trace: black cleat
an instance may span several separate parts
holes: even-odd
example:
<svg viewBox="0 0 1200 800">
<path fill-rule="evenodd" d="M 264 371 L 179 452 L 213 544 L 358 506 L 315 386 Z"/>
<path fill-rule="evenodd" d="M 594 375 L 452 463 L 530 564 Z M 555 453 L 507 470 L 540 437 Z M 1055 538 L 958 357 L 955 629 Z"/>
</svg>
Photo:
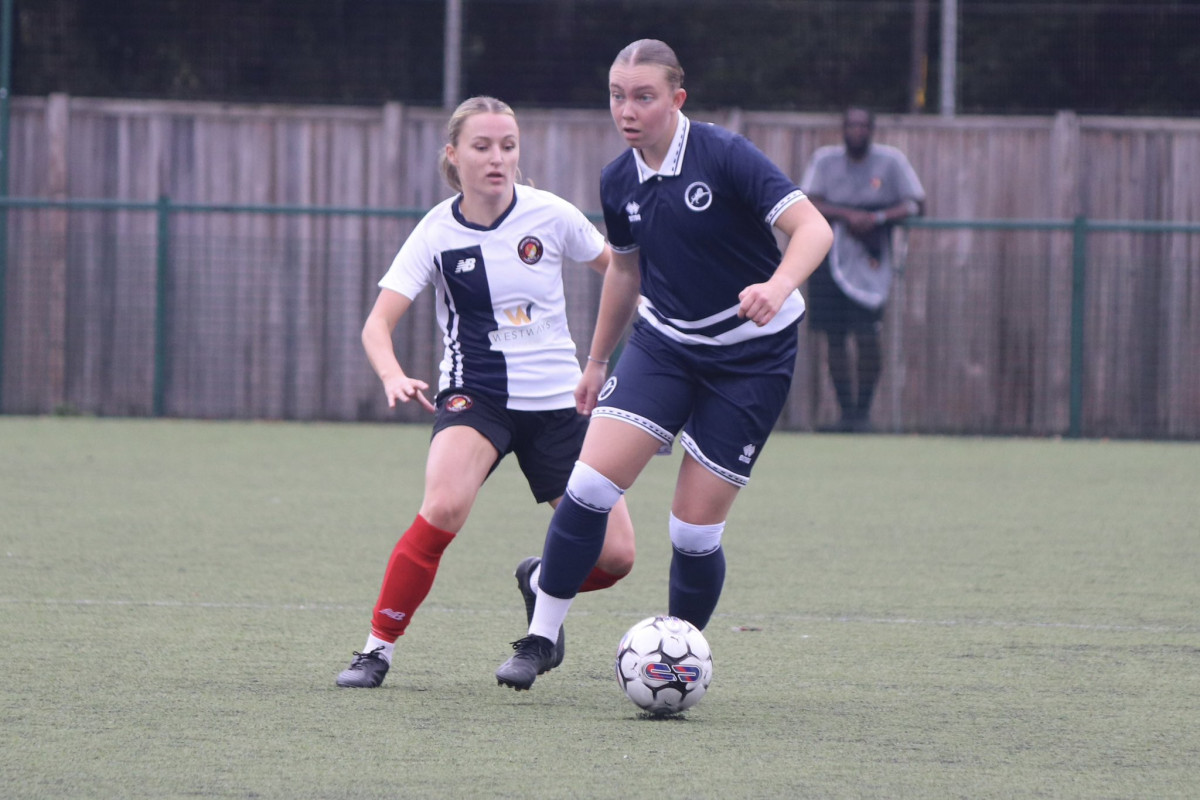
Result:
<svg viewBox="0 0 1200 800">
<path fill-rule="evenodd" d="M 378 647 L 367 653 L 354 652 L 354 657 L 349 667 L 338 675 L 336 682 L 338 686 L 348 688 L 376 688 L 382 683 L 389 669 L 389 664 L 380 654 L 384 648 Z"/>
<path fill-rule="evenodd" d="M 555 644 L 545 637 L 531 634 L 511 644 L 516 653 L 506 661 L 495 673 L 499 685 L 512 687 L 516 690 L 529 690 L 537 676 L 546 672 L 558 665 L 555 659 L 557 648 Z"/>
<path fill-rule="evenodd" d="M 527 623 L 531 625 L 537 598 L 537 592 L 531 587 L 530 580 L 533 571 L 539 566 L 541 559 L 535 555 L 525 559 L 519 563 L 514 574 L 520 591 L 524 600 L 527 617 Z M 565 633 L 564 628 L 560 626 L 556 644 L 555 660 L 549 668 L 554 668 L 561 664 L 565 656 Z"/>
</svg>

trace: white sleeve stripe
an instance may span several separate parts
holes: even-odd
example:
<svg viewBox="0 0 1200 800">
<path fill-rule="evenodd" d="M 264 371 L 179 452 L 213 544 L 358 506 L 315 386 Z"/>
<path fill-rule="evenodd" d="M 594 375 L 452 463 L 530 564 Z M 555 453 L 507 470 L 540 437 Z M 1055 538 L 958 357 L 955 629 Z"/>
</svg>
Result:
<svg viewBox="0 0 1200 800">
<path fill-rule="evenodd" d="M 805 193 L 798 188 L 783 198 L 771 209 L 766 218 L 768 224 L 773 225 L 780 215 L 789 207 L 793 204 L 806 198 Z"/>
</svg>

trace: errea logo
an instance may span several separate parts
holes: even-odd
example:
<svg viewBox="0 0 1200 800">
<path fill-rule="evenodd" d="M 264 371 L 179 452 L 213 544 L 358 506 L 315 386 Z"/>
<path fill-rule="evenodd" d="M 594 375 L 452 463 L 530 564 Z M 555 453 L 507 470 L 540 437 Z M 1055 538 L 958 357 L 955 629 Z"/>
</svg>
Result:
<svg viewBox="0 0 1200 800">
<path fill-rule="evenodd" d="M 457 274 L 471 272 L 476 268 L 476 259 L 472 257 L 458 260 L 453 273 Z"/>
<path fill-rule="evenodd" d="M 638 203 L 631 201 L 625 207 L 628 217 L 628 221 L 632 223 L 641 220 L 640 213 L 640 207 Z"/>
<path fill-rule="evenodd" d="M 756 447 L 752 444 L 748 444 L 742 448 L 742 453 L 738 458 L 739 461 L 747 464 L 751 463 L 756 451 Z"/>
</svg>

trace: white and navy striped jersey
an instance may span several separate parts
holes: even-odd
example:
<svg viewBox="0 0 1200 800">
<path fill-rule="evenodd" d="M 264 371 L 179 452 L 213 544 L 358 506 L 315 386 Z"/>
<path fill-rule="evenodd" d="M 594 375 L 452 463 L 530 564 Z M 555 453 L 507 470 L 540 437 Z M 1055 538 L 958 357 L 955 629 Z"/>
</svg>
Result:
<svg viewBox="0 0 1200 800">
<path fill-rule="evenodd" d="M 445 347 L 438 389 L 467 388 L 495 397 L 509 409 L 535 411 L 575 407 L 573 392 L 581 374 L 567 322 L 562 275 L 563 261 L 589 262 L 603 253 L 604 237 L 576 207 L 549 192 L 517 185 L 512 205 L 491 227 L 483 228 L 466 221 L 458 211 L 459 196 L 439 203 L 416 226 L 378 285 L 413 299 L 431 282 L 435 287 L 437 317 Z"/>
<path fill-rule="evenodd" d="M 643 320 L 663 335 L 685 344 L 727 345 L 778 332 L 796 323 L 804 313 L 804 302 L 798 290 L 792 294 L 771 322 L 761 328 L 737 315 L 743 288 L 770 279 L 782 258 L 771 227 L 786 208 L 806 197 L 797 186 L 746 138 L 711 124 L 693 123 L 682 113 L 667 157 L 658 171 L 648 168 L 637 149 L 627 150 L 602 170 L 601 197 L 610 246 L 617 252 L 639 252 L 642 297 L 637 311 Z"/>
</svg>

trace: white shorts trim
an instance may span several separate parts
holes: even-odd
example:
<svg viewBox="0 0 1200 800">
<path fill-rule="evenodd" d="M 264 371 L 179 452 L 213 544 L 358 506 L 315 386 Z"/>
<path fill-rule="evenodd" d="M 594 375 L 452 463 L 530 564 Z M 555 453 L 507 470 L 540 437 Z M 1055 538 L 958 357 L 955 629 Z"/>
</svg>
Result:
<svg viewBox="0 0 1200 800">
<path fill-rule="evenodd" d="M 674 438 L 673 433 L 644 417 L 619 408 L 608 406 L 600 406 L 593 409 L 592 417 L 609 417 L 638 427 L 665 444 L 671 443 Z"/>
<path fill-rule="evenodd" d="M 749 481 L 749 477 L 737 474 L 721 466 L 705 456 L 693 438 L 685 432 L 680 435 L 680 443 L 689 454 L 699 463 L 720 479 L 738 487 L 745 487 Z"/>
</svg>

